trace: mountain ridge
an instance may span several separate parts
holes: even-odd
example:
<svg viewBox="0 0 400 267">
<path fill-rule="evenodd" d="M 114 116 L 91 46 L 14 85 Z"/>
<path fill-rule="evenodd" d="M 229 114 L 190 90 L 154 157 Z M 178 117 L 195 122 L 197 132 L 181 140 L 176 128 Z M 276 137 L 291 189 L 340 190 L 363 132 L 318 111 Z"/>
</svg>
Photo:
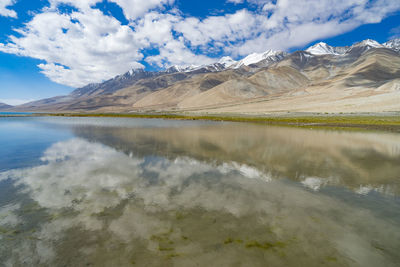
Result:
<svg viewBox="0 0 400 267">
<path fill-rule="evenodd" d="M 362 91 L 368 89 L 372 99 L 379 94 L 382 98 L 383 91 L 375 91 L 380 87 L 391 83 L 395 84 L 391 87 L 396 88 L 400 73 L 400 65 L 392 64 L 388 58 L 397 63 L 400 56 L 398 48 L 399 40 L 395 39 L 381 45 L 373 40 L 366 40 L 347 47 L 332 47 L 324 43 L 318 43 L 305 50 L 289 53 L 268 50 L 263 53 L 254 53 L 238 61 L 226 56 L 212 64 L 201 66 L 174 66 L 158 72 L 152 72 L 141 69 L 131 70 L 102 83 L 88 85 L 73 91 L 70 95 L 41 100 L 20 106 L 15 109 L 30 110 L 106 112 L 178 111 L 193 111 L 208 110 L 217 112 L 227 106 L 241 105 L 253 101 L 265 101 L 262 105 L 269 106 L 268 102 L 274 102 L 292 97 L 299 99 L 304 98 L 305 104 L 313 99 L 308 100 L 303 96 L 325 92 L 335 87 L 338 95 L 348 99 L 353 97 L 343 95 L 342 91 L 353 90 L 355 95 L 359 97 L 368 93 Z M 295 106 L 287 107 L 282 103 L 281 110 L 295 109 Z M 297 103 L 301 110 L 311 110 L 303 104 Z M 245 105 L 241 112 L 247 112 Z M 392 104 L 389 109 L 397 107 Z M 275 106 L 272 110 L 278 110 Z"/>
<path fill-rule="evenodd" d="M 158 72 L 146 71 L 142 69 L 132 69 L 122 75 L 118 75 L 111 79 L 101 83 L 90 84 L 86 86 L 82 87 L 83 88 L 100 84 L 106 83 L 111 80 L 117 79 L 121 77 L 133 76 L 137 73 L 161 73 L 159 74 L 186 72 L 184 73 L 207 71 L 211 72 L 216 71 L 222 71 L 224 66 L 227 69 L 236 69 L 241 67 L 259 63 L 266 59 L 270 59 L 272 63 L 280 61 L 284 57 L 289 54 L 281 51 L 268 50 L 262 53 L 253 53 L 237 61 L 228 56 L 223 57 L 214 63 L 207 65 L 197 66 L 193 65 L 189 66 L 182 66 L 174 65 L 164 70 Z M 314 54 L 312 52 L 312 48 L 318 45 L 324 45 L 329 50 L 334 51 L 335 54 L 339 55 L 344 54 L 353 48 L 365 46 L 366 50 L 371 48 L 384 47 L 400 51 L 400 38 L 388 41 L 382 45 L 373 40 L 367 39 L 356 43 L 351 46 L 337 47 L 330 46 L 324 42 L 320 42 L 304 50 L 305 51 L 313 55 L 320 55 L 331 54 L 327 53 L 323 54 L 322 52 Z"/>
</svg>

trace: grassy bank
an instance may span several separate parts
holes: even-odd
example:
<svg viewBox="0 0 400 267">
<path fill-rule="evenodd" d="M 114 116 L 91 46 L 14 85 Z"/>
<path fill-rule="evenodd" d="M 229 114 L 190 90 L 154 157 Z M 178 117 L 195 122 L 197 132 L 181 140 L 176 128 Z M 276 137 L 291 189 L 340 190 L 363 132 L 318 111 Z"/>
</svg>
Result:
<svg viewBox="0 0 400 267">
<path fill-rule="evenodd" d="M 27 116 L 44 116 L 67 117 L 109 117 L 132 118 L 139 118 L 150 119 L 154 118 L 180 120 L 201 120 L 218 121 L 241 122 L 246 122 L 267 124 L 274 125 L 283 125 L 301 127 L 319 127 L 342 128 L 351 128 L 372 129 L 396 131 L 400 132 L 400 116 L 361 115 L 307 115 L 273 116 L 269 116 L 225 115 L 193 115 L 165 113 L 154 113 L 150 114 L 134 113 L 56 113 L 49 113 L 45 114 L 38 114 L 24 115 Z"/>
<path fill-rule="evenodd" d="M 157 118 L 162 119 L 195 120 L 223 121 L 238 122 L 247 122 L 268 124 L 275 125 L 284 125 L 313 127 L 317 126 L 326 127 L 351 127 L 373 129 L 384 129 L 400 131 L 400 116 L 378 116 L 356 115 L 345 115 L 309 116 L 243 116 L 213 115 L 193 115 L 171 114 L 73 114 L 66 113 L 62 114 L 46 114 L 52 116 L 83 117 L 112 117 L 135 118 Z"/>
</svg>

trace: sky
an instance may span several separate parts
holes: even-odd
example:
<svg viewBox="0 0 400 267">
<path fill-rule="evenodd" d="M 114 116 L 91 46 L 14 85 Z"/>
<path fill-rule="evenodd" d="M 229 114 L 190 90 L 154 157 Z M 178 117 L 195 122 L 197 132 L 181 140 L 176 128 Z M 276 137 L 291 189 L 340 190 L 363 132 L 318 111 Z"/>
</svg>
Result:
<svg viewBox="0 0 400 267">
<path fill-rule="evenodd" d="M 135 68 L 144 68 L 148 70 L 157 70 L 173 65 L 201 65 L 216 62 L 223 56 L 230 56 L 236 60 L 255 52 L 263 52 L 270 49 L 290 52 L 303 49 L 321 40 L 333 46 L 351 45 L 365 39 L 373 39 L 382 43 L 400 36 L 400 0 L 204 0 L 200 1 L 188 0 L 0 0 L 0 101 L 13 105 L 48 97 L 67 94 L 73 90 L 87 84 L 101 82 Z"/>
</svg>

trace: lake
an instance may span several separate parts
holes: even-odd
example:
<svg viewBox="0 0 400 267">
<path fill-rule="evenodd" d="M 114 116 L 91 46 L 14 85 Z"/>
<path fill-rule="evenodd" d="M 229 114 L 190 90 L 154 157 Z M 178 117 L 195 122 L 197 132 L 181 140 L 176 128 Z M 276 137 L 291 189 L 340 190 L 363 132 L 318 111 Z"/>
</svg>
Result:
<svg viewBox="0 0 400 267">
<path fill-rule="evenodd" d="M 400 134 L 384 132 L 324 130 L 280 127 L 243 123 L 117 118 L 82 118 L 19 117 L 0 119 L 0 262 L 5 266 L 400 266 Z"/>
</svg>

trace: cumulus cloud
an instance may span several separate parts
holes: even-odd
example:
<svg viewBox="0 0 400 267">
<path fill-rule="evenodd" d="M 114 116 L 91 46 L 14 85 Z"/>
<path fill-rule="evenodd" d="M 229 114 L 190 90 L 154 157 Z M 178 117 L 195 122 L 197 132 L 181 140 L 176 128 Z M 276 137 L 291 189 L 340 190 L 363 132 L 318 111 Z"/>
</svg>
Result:
<svg viewBox="0 0 400 267">
<path fill-rule="evenodd" d="M 0 16 L 10 17 L 17 18 L 17 13 L 13 10 L 9 8 L 11 6 L 15 4 L 16 0 L 0 0 Z"/>
<path fill-rule="evenodd" d="M 216 56 L 229 55 L 238 58 L 254 52 L 262 52 L 269 49 L 284 50 L 303 46 L 315 40 L 340 34 L 367 23 L 377 23 L 392 13 L 400 9 L 400 2 L 395 0 L 353 0 L 345 1 L 323 0 L 300 1 L 296 0 L 247 0 L 248 4 L 259 7 L 252 11 L 248 9 L 239 10 L 234 13 L 216 16 L 212 15 L 202 19 L 181 14 L 174 0 L 152 0 L 144 1 L 108 0 L 121 7 L 130 25 L 124 25 L 111 15 L 106 15 L 95 6 L 100 0 L 49 0 L 50 5 L 21 28 L 16 29 L 18 36 L 10 36 L 8 42 L 0 43 L 0 51 L 39 59 L 43 61 L 39 66 L 42 72 L 53 81 L 75 87 L 81 86 L 94 82 L 99 82 L 125 72 L 132 68 L 142 68 L 144 63 L 162 67 L 173 65 L 201 65 L 217 61 Z M 60 4 L 67 4 L 77 8 L 72 13 L 64 13 L 58 9 Z M 0 12 L 8 5 L 14 1 L 1 1 Z M 246 1 L 228 0 L 232 3 L 243 3 Z"/>
<path fill-rule="evenodd" d="M 145 0 L 147 1 L 139 0 L 111 0 L 111 1 L 116 3 L 122 8 L 126 18 L 131 20 L 142 16 L 149 10 L 153 9 L 157 7 L 161 7 L 165 5 L 170 5 L 175 2 L 173 1 L 175 0 Z"/>
<path fill-rule="evenodd" d="M 37 15 L 22 29 L 17 30 L 23 37 L 11 37 L 11 42 L 5 45 L 0 45 L 0 51 L 36 58 L 45 61 L 39 67 L 45 75 L 56 82 L 76 87 L 112 77 L 126 71 L 130 68 L 138 68 L 143 67 L 139 62 L 143 57 L 139 50 L 142 44 L 135 36 L 133 31 L 129 26 L 123 25 L 113 17 L 106 16 L 98 9 L 88 9 L 83 12 L 74 12 L 70 14 L 62 14 L 57 11 L 48 11 Z"/>
</svg>

